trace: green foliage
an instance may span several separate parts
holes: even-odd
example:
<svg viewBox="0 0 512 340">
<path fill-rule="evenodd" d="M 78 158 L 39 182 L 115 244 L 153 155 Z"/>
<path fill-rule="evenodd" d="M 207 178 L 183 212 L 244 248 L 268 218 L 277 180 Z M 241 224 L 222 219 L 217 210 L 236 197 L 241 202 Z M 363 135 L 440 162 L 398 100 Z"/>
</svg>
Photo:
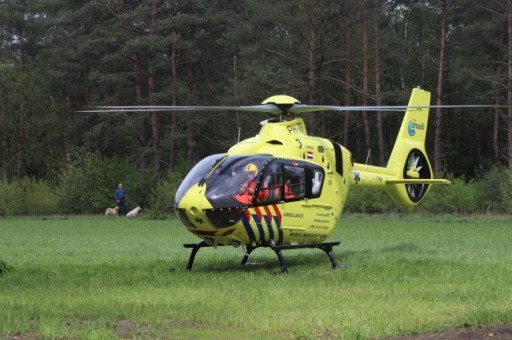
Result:
<svg viewBox="0 0 512 340">
<path fill-rule="evenodd" d="M 23 199 L 23 195 L 21 187 L 17 181 L 10 181 L 4 176 L 0 182 L 0 216 L 9 216 L 22 214 L 24 209 Z"/>
<path fill-rule="evenodd" d="M 493 167 L 483 174 L 481 179 L 477 183 L 477 191 L 480 209 L 481 212 L 490 213 L 501 213 L 506 212 L 504 205 L 508 200 L 506 197 L 506 192 L 503 192 L 503 184 L 505 187 L 510 174 L 510 170 L 508 170 L 504 167 L 500 166 Z"/>
<path fill-rule="evenodd" d="M 166 214 L 170 212 L 171 208 L 174 204 L 174 200 L 175 194 L 183 178 L 182 174 L 176 171 L 168 171 L 166 175 L 163 179 L 159 181 L 158 185 L 154 188 L 151 194 L 151 211 L 153 215 Z"/>
<path fill-rule="evenodd" d="M 127 201 L 128 209 L 145 205 L 148 199 L 147 194 L 155 183 L 155 178 L 148 172 L 139 172 L 134 163 L 126 159 L 100 157 L 100 153 L 92 153 L 77 151 L 68 162 L 60 175 L 57 190 L 60 208 L 63 213 L 100 213 L 107 207 L 115 206 L 113 195 L 118 183 L 122 182 L 128 196 Z"/>
<path fill-rule="evenodd" d="M 38 215 L 53 214 L 57 212 L 58 204 L 58 198 L 53 188 L 50 187 L 45 181 L 32 179 L 33 178 L 24 177 L 19 182 L 25 200 L 24 201 L 25 208 L 24 210 L 27 215 Z"/>
<path fill-rule="evenodd" d="M 390 212 L 395 211 L 398 209 L 388 194 L 383 191 L 366 190 L 350 190 L 348 196 L 346 204 L 344 209 L 348 212 L 353 213 L 369 213 L 369 214 Z"/>
<path fill-rule="evenodd" d="M 437 185 L 432 187 L 429 193 L 419 205 L 418 210 L 433 213 L 457 213 L 461 214 L 484 213 L 512 213 L 510 205 L 512 201 L 511 196 L 512 189 L 510 177 L 512 172 L 502 167 L 494 167 L 484 174 L 480 180 L 472 180 L 466 181 L 462 178 L 454 178 L 451 185 Z"/>
<path fill-rule="evenodd" d="M 20 180 L 9 181 L 5 176 L 0 183 L 0 216 L 12 215 L 40 215 L 57 213 L 57 197 L 53 189 L 45 182 L 40 180 L 36 180 L 28 177 L 24 177 Z"/>
<path fill-rule="evenodd" d="M 503 179 L 499 186 L 499 191 L 501 196 L 500 205 L 501 211 L 508 214 L 512 214 L 512 170 L 507 170 Z"/>
<path fill-rule="evenodd" d="M 421 210 L 431 213 L 447 213 L 470 214 L 482 211 L 482 206 L 481 199 L 478 195 L 478 187 L 476 182 L 472 180 L 466 182 L 463 178 L 453 178 L 451 185 L 433 185 L 427 195 L 420 204 L 418 208 Z"/>
</svg>

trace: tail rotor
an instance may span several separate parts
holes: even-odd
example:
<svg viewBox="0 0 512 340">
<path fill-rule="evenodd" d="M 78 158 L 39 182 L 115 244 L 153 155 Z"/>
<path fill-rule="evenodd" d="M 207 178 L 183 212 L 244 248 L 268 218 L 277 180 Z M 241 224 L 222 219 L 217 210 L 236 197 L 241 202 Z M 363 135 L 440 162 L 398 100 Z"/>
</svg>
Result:
<svg viewBox="0 0 512 340">
<path fill-rule="evenodd" d="M 408 153 L 406 164 L 405 162 L 403 177 L 406 179 L 413 179 L 417 180 L 424 179 L 432 179 L 432 174 L 429 163 L 427 157 L 423 153 L 423 152 L 417 149 L 413 149 Z M 416 183 L 412 184 L 405 184 L 407 194 L 410 200 L 415 203 L 420 201 L 426 193 L 428 189 L 429 185 L 424 183 Z"/>
</svg>

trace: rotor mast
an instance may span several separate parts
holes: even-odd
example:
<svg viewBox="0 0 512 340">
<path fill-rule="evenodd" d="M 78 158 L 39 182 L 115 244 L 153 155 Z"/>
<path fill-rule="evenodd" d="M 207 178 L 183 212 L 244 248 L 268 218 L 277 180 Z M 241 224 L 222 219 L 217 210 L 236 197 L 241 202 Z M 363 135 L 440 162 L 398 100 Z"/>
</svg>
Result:
<svg viewBox="0 0 512 340">
<path fill-rule="evenodd" d="M 261 104 L 265 105 L 271 104 L 274 105 L 280 109 L 279 117 L 279 121 L 284 121 L 285 116 L 290 117 L 291 115 L 290 110 L 293 106 L 297 104 L 301 104 L 299 100 L 290 96 L 286 95 L 275 95 L 265 99 Z"/>
</svg>

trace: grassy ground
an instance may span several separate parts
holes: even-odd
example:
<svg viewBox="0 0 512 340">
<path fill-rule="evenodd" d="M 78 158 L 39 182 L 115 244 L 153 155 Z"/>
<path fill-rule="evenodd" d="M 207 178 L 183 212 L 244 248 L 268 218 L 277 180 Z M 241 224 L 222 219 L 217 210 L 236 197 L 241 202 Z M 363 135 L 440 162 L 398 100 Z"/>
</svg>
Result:
<svg viewBox="0 0 512 340">
<path fill-rule="evenodd" d="M 72 217 L 68 219 L 18 218 L 0 219 L 0 258 L 14 268 L 0 279 L 0 337 L 131 338 L 298 338 L 335 338 L 359 339 L 386 337 L 468 326 L 480 327 L 512 322 L 512 218 L 503 216 L 431 217 L 412 215 L 380 215 L 372 216 L 346 215 L 329 240 L 343 242 L 334 252 L 339 262 L 350 265 L 348 269 L 331 270 L 329 259 L 319 250 L 311 249 L 284 251 L 290 274 L 272 274 L 280 271 L 276 255 L 269 249 L 254 250 L 246 267 L 238 266 L 243 254 L 241 248 L 223 247 L 199 250 L 192 272 L 185 271 L 189 253 L 181 244 L 198 241 L 175 220 L 154 220 L 96 217 Z"/>
</svg>

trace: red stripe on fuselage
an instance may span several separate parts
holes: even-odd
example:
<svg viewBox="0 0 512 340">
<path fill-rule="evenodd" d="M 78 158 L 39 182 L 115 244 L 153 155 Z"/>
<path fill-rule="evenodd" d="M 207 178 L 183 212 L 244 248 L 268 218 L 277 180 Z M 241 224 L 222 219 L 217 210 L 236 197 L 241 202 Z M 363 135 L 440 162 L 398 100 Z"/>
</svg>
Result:
<svg viewBox="0 0 512 340">
<path fill-rule="evenodd" d="M 278 219 L 279 223 L 281 222 L 282 218 L 279 208 L 277 205 L 272 205 L 273 208 Z"/>
</svg>

